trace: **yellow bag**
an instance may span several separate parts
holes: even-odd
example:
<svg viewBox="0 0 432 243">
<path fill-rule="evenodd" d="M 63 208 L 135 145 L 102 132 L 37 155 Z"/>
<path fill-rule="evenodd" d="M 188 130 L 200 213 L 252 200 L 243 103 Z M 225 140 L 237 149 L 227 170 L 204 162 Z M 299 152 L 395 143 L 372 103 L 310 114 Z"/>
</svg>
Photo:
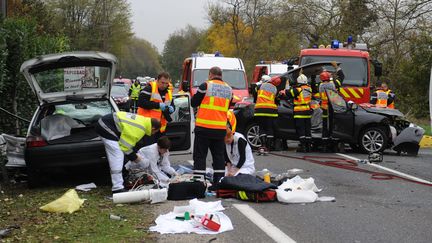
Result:
<svg viewBox="0 0 432 243">
<path fill-rule="evenodd" d="M 39 208 L 42 210 L 49 212 L 56 212 L 63 213 L 67 212 L 72 213 L 78 210 L 80 207 L 84 202 L 84 200 L 79 198 L 79 197 L 75 189 L 70 189 L 63 195 L 59 198 Z"/>
</svg>

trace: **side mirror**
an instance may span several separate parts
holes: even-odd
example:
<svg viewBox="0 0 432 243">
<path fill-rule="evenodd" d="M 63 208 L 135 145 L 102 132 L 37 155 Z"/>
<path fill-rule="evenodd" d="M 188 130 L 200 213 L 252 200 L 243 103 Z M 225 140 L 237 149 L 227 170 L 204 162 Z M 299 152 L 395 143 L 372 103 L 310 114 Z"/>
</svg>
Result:
<svg viewBox="0 0 432 243">
<path fill-rule="evenodd" d="M 182 90 L 185 92 L 189 92 L 190 90 L 190 86 L 189 81 L 185 80 L 183 80 L 181 84 L 182 86 Z"/>
<path fill-rule="evenodd" d="M 381 63 L 378 61 L 377 60 L 373 60 L 372 62 L 374 66 L 374 75 L 378 77 L 382 76 L 382 63 Z"/>
<path fill-rule="evenodd" d="M 358 107 L 358 105 L 352 101 L 348 101 L 347 105 L 349 110 L 356 110 Z"/>
</svg>

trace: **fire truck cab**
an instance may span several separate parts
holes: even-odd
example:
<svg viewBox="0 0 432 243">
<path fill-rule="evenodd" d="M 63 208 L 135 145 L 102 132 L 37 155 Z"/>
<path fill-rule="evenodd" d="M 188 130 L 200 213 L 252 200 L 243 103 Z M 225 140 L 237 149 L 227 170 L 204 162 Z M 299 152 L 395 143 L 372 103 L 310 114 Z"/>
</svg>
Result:
<svg viewBox="0 0 432 243">
<path fill-rule="evenodd" d="M 211 67 L 217 66 L 222 69 L 222 79 L 233 88 L 233 104 L 241 101 L 245 98 L 249 97 L 248 84 L 244 65 L 240 58 L 228 57 L 224 57 L 217 52 L 216 54 L 206 54 L 202 53 L 194 54 L 184 60 L 182 70 L 182 81 L 178 91 L 188 92 L 192 96 L 194 95 L 199 85 L 208 80 L 208 74 Z"/>
<path fill-rule="evenodd" d="M 367 45 L 362 43 L 356 43 L 352 42 L 352 38 L 349 37 L 347 42 L 341 44 L 338 40 L 333 40 L 331 45 L 326 48 L 322 45 L 318 48 L 305 49 L 301 50 L 299 60 L 299 65 L 304 65 L 310 63 L 322 61 L 335 61 L 339 63 L 345 75 L 342 87 L 340 88 L 340 92 L 344 99 L 353 101 L 358 104 L 363 103 L 367 103 L 370 101 L 371 87 L 371 64 L 374 66 L 375 76 L 381 76 L 381 64 L 375 60 L 371 60 L 368 50 Z M 332 65 L 324 68 L 331 72 L 335 71 Z M 317 81 L 320 82 L 319 77 L 317 77 Z"/>
</svg>

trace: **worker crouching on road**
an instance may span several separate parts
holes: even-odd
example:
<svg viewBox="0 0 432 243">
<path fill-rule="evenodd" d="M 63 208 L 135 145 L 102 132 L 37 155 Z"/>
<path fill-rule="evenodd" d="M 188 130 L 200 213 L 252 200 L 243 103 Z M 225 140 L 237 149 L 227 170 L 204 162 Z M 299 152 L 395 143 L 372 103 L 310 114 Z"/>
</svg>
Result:
<svg viewBox="0 0 432 243">
<path fill-rule="evenodd" d="M 254 110 L 254 115 L 256 118 L 259 125 L 259 130 L 262 146 L 259 150 L 261 154 L 261 152 L 268 153 L 272 147 L 274 143 L 274 132 L 273 127 L 274 119 L 278 117 L 278 111 L 276 101 L 277 90 L 277 86 L 280 85 L 281 81 L 280 77 L 273 77 L 273 78 L 262 83 L 258 88 L 255 107 Z"/>
<path fill-rule="evenodd" d="M 386 82 L 382 82 L 381 87 L 378 87 L 376 91 L 371 95 L 371 99 L 370 103 L 376 105 L 376 107 L 385 108 L 389 108 L 394 109 L 395 107 L 394 105 L 395 95 L 392 90 L 389 89 L 387 84 Z"/>
<path fill-rule="evenodd" d="M 138 152 L 143 159 L 139 163 L 129 162 L 124 166 L 128 170 L 146 170 L 148 169 L 151 174 L 155 176 L 162 186 L 168 186 L 170 179 L 169 175 L 172 177 L 178 175 L 175 170 L 171 167 L 169 159 L 169 150 L 171 146 L 171 143 L 168 137 L 164 136 L 158 139 L 157 143 L 141 148 Z"/>
<path fill-rule="evenodd" d="M 136 114 L 123 112 L 117 112 L 115 113 L 106 115 L 100 118 L 95 127 L 95 129 L 101 138 L 104 144 L 110 168 L 112 184 L 112 193 L 123 192 L 124 190 L 122 171 L 124 159 L 124 154 L 131 161 L 138 163 L 142 161 L 142 157 L 135 153 L 134 148 L 138 141 L 139 141 L 145 136 L 151 136 L 160 130 L 160 123 L 157 119 L 140 116 Z"/>
<path fill-rule="evenodd" d="M 209 148 L 210 149 L 213 161 L 213 185 L 208 189 L 213 191 L 217 190 L 219 181 L 225 175 L 225 166 L 224 153 L 225 147 L 224 138 L 226 134 L 227 120 L 227 114 L 232 97 L 232 90 L 230 86 L 222 80 L 222 70 L 218 67 L 212 67 L 209 72 L 208 80 L 200 85 L 197 90 L 191 101 L 192 108 L 198 107 L 196 118 L 195 137 L 193 154 L 194 166 L 194 174 L 205 175 L 206 171 L 206 159 Z"/>
<path fill-rule="evenodd" d="M 225 176 L 235 176 L 239 174 L 253 174 L 255 171 L 254 163 L 255 163 L 251 148 L 245 138 L 241 133 L 233 133 L 228 127 L 227 132 L 225 139 L 226 148 L 225 153 L 225 157 L 226 165 Z"/>
<path fill-rule="evenodd" d="M 153 141 L 149 142 L 149 144 L 156 143 L 157 139 L 165 134 L 167 123 L 171 121 L 170 113 L 171 115 L 175 110 L 172 100 L 172 94 L 169 88 L 170 77 L 168 73 L 163 72 L 158 75 L 157 80 L 149 83 L 141 92 L 139 96 L 138 103 L 138 109 L 137 114 L 147 117 L 154 118 L 158 119 L 161 123 L 160 133 L 153 137 Z"/>
<path fill-rule="evenodd" d="M 310 106 L 312 98 L 312 91 L 311 87 L 307 84 L 308 80 L 304 74 L 300 74 L 297 79 L 297 86 L 287 89 L 285 93 L 288 98 L 294 100 L 294 115 L 296 130 L 296 132 L 299 138 L 300 144 L 297 150 L 299 152 L 310 152 L 311 145 L 312 141 L 311 132 L 311 121 L 312 111 Z"/>
</svg>

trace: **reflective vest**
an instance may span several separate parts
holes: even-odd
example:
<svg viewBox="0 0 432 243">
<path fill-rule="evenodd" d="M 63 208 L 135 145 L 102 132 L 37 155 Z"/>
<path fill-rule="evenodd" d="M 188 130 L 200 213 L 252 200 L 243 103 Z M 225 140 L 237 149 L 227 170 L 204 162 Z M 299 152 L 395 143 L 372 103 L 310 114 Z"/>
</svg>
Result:
<svg viewBox="0 0 432 243">
<path fill-rule="evenodd" d="M 159 119 L 161 123 L 160 133 L 161 131 L 162 133 L 166 131 L 167 121 L 163 115 L 163 114 L 160 108 L 152 109 L 145 109 L 141 107 L 139 107 L 137 111 L 137 114 L 147 117 Z M 172 94 L 170 90 L 165 94 L 165 101 L 163 101 L 158 89 L 157 83 L 155 82 L 151 82 L 149 83 L 151 86 L 152 90 L 151 94 L 150 101 L 158 103 L 160 103 L 164 102 L 166 105 L 170 105 L 172 101 Z"/>
<path fill-rule="evenodd" d="M 393 102 L 389 104 L 387 104 L 387 108 L 394 109 L 395 108 L 394 104 L 394 100 L 393 98 Z M 388 96 L 389 98 L 390 96 L 392 91 L 391 90 L 387 90 L 386 92 Z"/>
<path fill-rule="evenodd" d="M 235 133 L 236 129 L 237 122 L 234 112 L 232 110 L 228 110 L 227 116 L 228 122 L 231 127 L 232 134 L 233 133 Z"/>
<path fill-rule="evenodd" d="M 174 90 L 174 86 L 173 86 L 172 82 L 167 83 L 169 84 L 168 87 L 168 88 L 171 92 L 171 94 Z"/>
<path fill-rule="evenodd" d="M 325 82 L 320 83 L 319 87 L 319 91 L 321 100 L 321 108 L 324 110 L 328 110 L 328 98 L 326 92 L 326 90 L 331 90 L 336 91 L 336 89 L 335 85 L 332 80 L 328 82 L 324 81 Z"/>
<path fill-rule="evenodd" d="M 196 126 L 205 128 L 214 129 L 226 130 L 227 124 L 227 114 L 232 96 L 232 90 L 230 86 L 224 82 L 220 80 L 209 80 L 211 81 L 206 81 L 207 89 L 204 97 L 200 105 L 197 113 L 196 122 Z"/>
<path fill-rule="evenodd" d="M 376 107 L 385 108 L 387 107 L 388 95 L 388 93 L 382 90 L 377 90 L 376 93 L 377 96 Z"/>
<path fill-rule="evenodd" d="M 135 83 L 130 87 L 131 93 L 131 99 L 136 100 L 138 99 L 140 91 L 141 91 L 141 86 L 139 83 L 136 87 Z"/>
<path fill-rule="evenodd" d="M 316 98 L 311 100 L 310 108 L 314 110 L 318 109 L 319 107 L 320 109 L 320 105 L 318 100 L 316 100 L 320 98 L 320 94 L 319 93 L 315 93 L 314 92 L 313 97 Z"/>
<path fill-rule="evenodd" d="M 311 118 L 311 110 L 310 105 L 312 98 L 312 90 L 310 86 L 306 85 L 302 85 L 301 87 L 293 88 L 290 90 L 291 94 L 294 98 L 294 118 Z M 295 97 L 294 89 L 297 89 L 298 93 L 297 97 Z"/>
<path fill-rule="evenodd" d="M 254 116 L 278 117 L 277 108 L 275 101 L 277 90 L 276 86 L 270 83 L 263 83 L 260 87 L 257 93 L 257 99 L 254 110 Z"/>
<path fill-rule="evenodd" d="M 151 119 L 146 117 L 141 116 L 136 114 L 124 112 L 115 112 L 113 116 L 115 123 L 117 129 L 121 134 L 118 142 L 121 150 L 127 155 L 133 153 L 133 149 L 138 141 L 139 141 L 146 135 L 151 135 Z"/>
</svg>

